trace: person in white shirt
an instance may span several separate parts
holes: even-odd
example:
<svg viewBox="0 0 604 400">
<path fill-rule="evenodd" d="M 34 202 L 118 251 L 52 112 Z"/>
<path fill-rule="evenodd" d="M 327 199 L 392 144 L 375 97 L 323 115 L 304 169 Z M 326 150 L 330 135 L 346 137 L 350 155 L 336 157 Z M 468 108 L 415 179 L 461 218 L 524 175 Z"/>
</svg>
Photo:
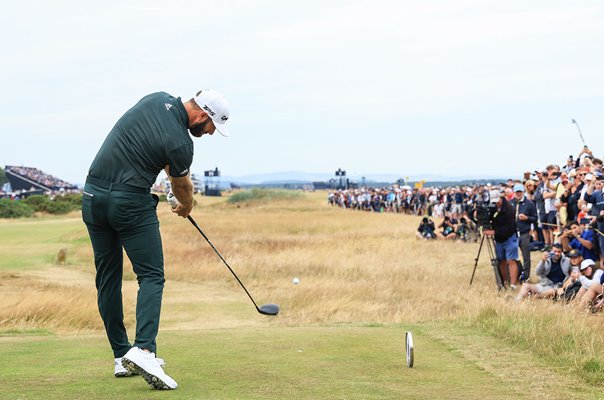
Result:
<svg viewBox="0 0 604 400">
<path fill-rule="evenodd" d="M 577 300 L 578 298 L 583 306 L 589 306 L 598 294 L 602 293 L 602 288 L 601 279 L 604 274 L 603 270 L 597 268 L 594 260 L 590 259 L 586 259 L 581 262 L 580 270 L 581 276 L 578 278 L 581 284 L 581 288 L 577 294 Z"/>
</svg>

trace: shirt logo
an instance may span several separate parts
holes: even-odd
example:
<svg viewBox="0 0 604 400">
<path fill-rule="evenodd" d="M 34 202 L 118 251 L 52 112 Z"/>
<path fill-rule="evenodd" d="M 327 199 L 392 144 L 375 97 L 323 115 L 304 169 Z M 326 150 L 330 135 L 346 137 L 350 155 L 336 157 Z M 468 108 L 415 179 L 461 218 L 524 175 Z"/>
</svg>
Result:
<svg viewBox="0 0 604 400">
<path fill-rule="evenodd" d="M 221 117 L 222 122 L 223 121 L 227 121 L 228 120 L 228 116 L 224 115 Z"/>
<path fill-rule="evenodd" d="M 166 110 L 170 110 L 170 109 L 172 106 L 173 105 L 169 103 L 165 103 Z"/>
</svg>

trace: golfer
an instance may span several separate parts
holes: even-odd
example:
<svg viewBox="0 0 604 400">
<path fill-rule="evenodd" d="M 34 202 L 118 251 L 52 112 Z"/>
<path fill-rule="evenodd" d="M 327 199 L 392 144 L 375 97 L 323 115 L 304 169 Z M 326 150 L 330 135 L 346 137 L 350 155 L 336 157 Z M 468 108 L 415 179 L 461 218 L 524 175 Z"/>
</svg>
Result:
<svg viewBox="0 0 604 400">
<path fill-rule="evenodd" d="M 172 190 L 178 202 L 172 212 L 186 218 L 191 211 L 193 203 L 193 185 L 190 179 L 190 168 L 193 156 L 193 142 L 188 133 L 196 137 L 213 134 L 215 130 L 227 137 L 229 132 L 225 124 L 228 119 L 230 107 L 222 95 L 214 90 L 203 90 L 187 102 L 163 92 L 153 93 L 143 98 L 120 118 L 105 140 L 89 169 L 82 200 L 82 217 L 87 227 L 94 252 L 99 309 L 114 356 L 114 373 L 116 377 L 140 374 L 155 389 L 175 389 L 178 384 L 162 370 L 163 361 L 155 357 L 164 281 L 164 268 L 162 247 L 156 208 L 159 198 L 149 192 L 161 170 L 165 169 L 172 183 Z M 133 266 L 139 286 L 136 310 L 136 333 L 133 344 L 129 341 L 123 320 L 122 287 L 123 263 L 122 249 L 124 249 Z"/>
</svg>

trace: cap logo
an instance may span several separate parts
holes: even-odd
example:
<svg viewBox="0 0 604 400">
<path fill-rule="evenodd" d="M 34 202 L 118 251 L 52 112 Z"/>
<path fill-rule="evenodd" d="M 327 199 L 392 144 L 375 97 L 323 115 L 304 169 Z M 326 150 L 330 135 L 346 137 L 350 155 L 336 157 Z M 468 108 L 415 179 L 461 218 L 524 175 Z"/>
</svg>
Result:
<svg viewBox="0 0 604 400">
<path fill-rule="evenodd" d="M 228 120 L 228 116 L 224 115 L 221 117 L 222 122 L 223 121 L 227 121 Z"/>
<path fill-rule="evenodd" d="M 215 112 L 206 105 L 205 104 L 202 108 L 206 111 L 207 111 L 208 115 L 209 113 L 211 117 L 215 116 Z"/>
</svg>

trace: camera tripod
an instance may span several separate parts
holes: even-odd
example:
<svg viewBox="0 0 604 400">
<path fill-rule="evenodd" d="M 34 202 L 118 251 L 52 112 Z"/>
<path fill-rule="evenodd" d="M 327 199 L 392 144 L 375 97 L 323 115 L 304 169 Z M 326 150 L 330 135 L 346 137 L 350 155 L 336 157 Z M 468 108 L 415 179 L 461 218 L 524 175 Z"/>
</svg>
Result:
<svg viewBox="0 0 604 400">
<path fill-rule="evenodd" d="M 496 256 L 495 247 L 494 234 L 492 230 L 483 230 L 481 227 L 480 233 L 481 239 L 477 255 L 475 259 L 475 263 L 470 282 L 470 285 L 472 285 L 475 273 L 483 245 L 486 241 L 486 245 L 489 255 L 491 264 L 493 268 L 496 282 L 498 290 L 506 289 L 505 288 L 504 280 L 501 274 L 499 267 L 499 261 Z"/>
</svg>

